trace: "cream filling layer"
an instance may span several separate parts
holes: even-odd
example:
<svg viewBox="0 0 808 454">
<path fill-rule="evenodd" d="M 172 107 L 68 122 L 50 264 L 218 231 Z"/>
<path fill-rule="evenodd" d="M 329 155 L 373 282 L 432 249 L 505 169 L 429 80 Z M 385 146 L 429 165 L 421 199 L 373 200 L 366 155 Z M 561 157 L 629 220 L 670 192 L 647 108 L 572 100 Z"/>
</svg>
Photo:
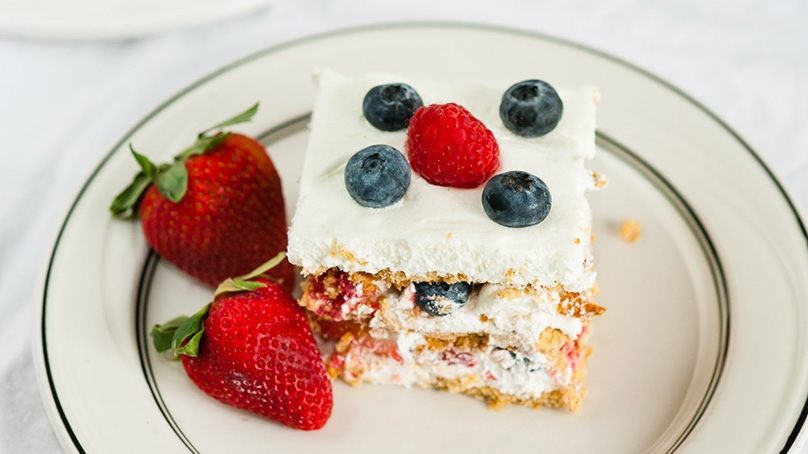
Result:
<svg viewBox="0 0 808 454">
<path fill-rule="evenodd" d="M 381 296 L 388 302 L 383 310 L 377 311 L 369 323 L 371 329 L 393 329 L 397 331 L 413 331 L 427 336 L 438 337 L 449 335 L 489 334 L 491 343 L 516 349 L 528 353 L 533 351 L 541 333 L 548 328 L 556 328 L 574 340 L 581 332 L 583 325 L 581 319 L 561 315 L 557 309 L 560 302 L 559 292 L 527 293 L 523 290 L 515 289 L 495 284 L 484 284 L 477 293 L 473 293 L 468 302 L 454 312 L 445 316 L 436 317 L 415 309 L 415 294 L 414 285 L 410 285 L 400 294 L 388 289 L 382 290 Z"/>
<path fill-rule="evenodd" d="M 436 317 L 419 310 L 416 306 L 414 284 L 400 292 L 386 286 L 385 282 L 377 281 L 372 284 L 379 289 L 367 296 L 361 283 L 349 294 L 344 295 L 345 301 L 339 309 L 342 320 L 361 320 L 366 322 L 372 335 L 380 333 L 374 337 L 389 338 L 388 331 L 397 332 L 413 331 L 428 337 L 442 338 L 475 334 L 488 335 L 490 344 L 517 350 L 528 354 L 533 352 L 541 334 L 548 328 L 556 328 L 573 340 L 581 334 L 584 324 L 580 318 L 564 315 L 557 311 L 562 298 L 558 289 L 541 292 L 532 292 L 496 284 L 485 284 L 473 293 L 466 304 L 448 315 Z"/>
<path fill-rule="evenodd" d="M 488 387 L 496 389 L 502 393 L 524 399 L 538 398 L 543 393 L 558 389 L 569 384 L 572 372 L 570 368 L 564 371 L 554 371 L 542 353 L 526 355 L 495 347 L 488 347 L 483 350 L 471 351 L 437 351 L 426 348 L 427 342 L 421 334 L 408 331 L 400 333 L 395 337 L 404 362 L 363 350 L 346 357 L 347 379 L 379 384 L 393 384 L 408 387 L 430 387 L 442 382 L 452 382 L 464 389 Z M 350 376 L 352 370 L 361 370 L 361 376 Z"/>
</svg>

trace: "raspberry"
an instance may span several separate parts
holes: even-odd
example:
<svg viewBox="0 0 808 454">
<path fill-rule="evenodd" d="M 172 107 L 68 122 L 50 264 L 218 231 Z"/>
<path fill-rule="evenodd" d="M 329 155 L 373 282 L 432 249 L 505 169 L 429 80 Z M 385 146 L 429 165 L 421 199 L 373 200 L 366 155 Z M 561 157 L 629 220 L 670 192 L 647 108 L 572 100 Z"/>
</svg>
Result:
<svg viewBox="0 0 808 454">
<path fill-rule="evenodd" d="M 486 126 L 463 107 L 454 103 L 428 105 L 418 109 L 410 120 L 406 146 L 411 168 L 430 183 L 435 185 L 462 188 L 475 188 L 486 182 L 500 167 L 499 147 L 493 134 Z"/>
</svg>

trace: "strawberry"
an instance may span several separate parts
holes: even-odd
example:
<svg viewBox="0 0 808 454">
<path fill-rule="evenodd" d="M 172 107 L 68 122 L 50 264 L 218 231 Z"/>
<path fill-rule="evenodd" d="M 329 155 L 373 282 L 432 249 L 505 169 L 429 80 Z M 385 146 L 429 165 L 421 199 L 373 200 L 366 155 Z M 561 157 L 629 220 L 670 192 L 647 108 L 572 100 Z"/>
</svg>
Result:
<svg viewBox="0 0 808 454">
<path fill-rule="evenodd" d="M 225 281 L 217 289 L 213 302 L 191 317 L 181 317 L 163 325 L 156 325 L 152 331 L 155 348 L 160 352 L 171 351 L 180 357 L 188 376 L 203 392 L 226 404 L 258 414 L 296 429 L 313 430 L 323 427 L 329 418 L 333 407 L 332 385 L 310 327 L 302 309 L 285 288 L 262 273 L 284 259 L 281 253 L 265 265 L 242 277 Z"/>
<path fill-rule="evenodd" d="M 486 182 L 500 167 L 499 146 L 492 132 L 478 119 L 462 106 L 454 103 L 429 105 L 419 108 L 410 119 L 406 145 L 407 152 L 412 169 L 430 183 L 435 185 L 462 188 L 475 188 Z"/>
<path fill-rule="evenodd" d="M 110 209 L 115 217 L 126 218 L 139 217 L 144 235 L 149 245 L 159 254 L 185 272 L 212 287 L 229 277 L 244 274 L 285 249 L 287 245 L 286 218 L 280 178 L 263 145 L 250 137 L 230 132 L 210 133 L 230 125 L 250 120 L 259 108 L 257 104 L 250 109 L 199 134 L 196 142 L 176 157 L 173 163 L 157 166 L 130 147 L 132 153 L 142 169 L 131 184 L 114 199 Z M 283 284 L 291 291 L 295 283 L 295 270 L 287 260 L 271 271 L 272 276 L 283 280 Z"/>
</svg>

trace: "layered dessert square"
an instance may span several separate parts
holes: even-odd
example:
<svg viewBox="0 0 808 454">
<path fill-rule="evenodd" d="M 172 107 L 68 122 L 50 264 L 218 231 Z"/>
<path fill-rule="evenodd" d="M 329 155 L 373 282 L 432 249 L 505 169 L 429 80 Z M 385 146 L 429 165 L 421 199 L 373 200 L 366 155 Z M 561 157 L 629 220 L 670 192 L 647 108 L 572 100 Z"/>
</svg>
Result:
<svg viewBox="0 0 808 454">
<path fill-rule="evenodd" d="M 319 92 L 310 124 L 310 137 L 300 181 L 300 194 L 289 232 L 288 257 L 304 274 L 302 304 L 313 328 L 321 338 L 329 373 L 352 384 L 370 383 L 437 388 L 485 399 L 493 408 L 510 404 L 561 407 L 578 412 L 586 391 L 585 368 L 591 349 L 587 343 L 593 318 L 605 310 L 595 302 L 596 278 L 592 253 L 591 211 L 585 193 L 602 185 L 599 177 L 584 166 L 595 153 L 597 89 L 591 86 L 556 91 L 564 109 L 551 131 L 532 136 L 514 133 L 503 121 L 503 95 L 509 87 L 432 81 L 381 73 L 348 77 L 329 70 L 318 70 L 315 77 Z M 392 149 L 400 152 L 405 166 L 415 166 L 417 140 L 428 140 L 413 125 L 428 118 L 418 112 L 399 130 L 372 123 L 363 101 L 374 88 L 393 85 L 415 90 L 423 106 L 459 106 L 493 136 L 481 138 L 499 157 L 481 183 L 443 184 L 440 165 L 408 173 L 402 192 L 389 201 L 365 203 L 352 187 L 354 167 L 349 161 L 362 150 Z M 500 174 L 513 187 L 515 175 L 537 176 L 545 190 L 540 221 L 508 226 L 491 214 L 498 202 L 484 193 Z M 436 133 L 438 143 L 467 140 L 474 133 L 464 129 L 462 133 Z M 386 176 L 369 188 L 381 192 L 399 178 Z M 525 194 L 520 186 L 513 193 L 520 197 Z"/>
</svg>

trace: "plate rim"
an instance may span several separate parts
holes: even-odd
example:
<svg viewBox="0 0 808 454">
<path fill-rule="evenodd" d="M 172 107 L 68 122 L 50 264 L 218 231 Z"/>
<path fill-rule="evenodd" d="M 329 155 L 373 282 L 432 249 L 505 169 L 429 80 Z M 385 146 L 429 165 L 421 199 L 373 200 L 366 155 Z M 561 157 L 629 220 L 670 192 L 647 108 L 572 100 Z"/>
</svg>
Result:
<svg viewBox="0 0 808 454">
<path fill-rule="evenodd" d="M 46 319 L 48 286 L 61 239 L 77 205 L 92 182 L 110 159 L 133 135 L 162 111 L 197 88 L 227 72 L 264 56 L 308 43 L 326 40 L 333 37 L 391 29 L 421 29 L 425 28 L 475 30 L 520 36 L 562 45 L 615 63 L 661 85 L 703 113 L 714 123 L 730 135 L 752 158 L 773 184 L 794 216 L 794 220 L 808 247 L 808 232 L 803 211 L 795 202 L 795 197 L 783 183 L 780 177 L 737 131 L 711 110 L 686 92 L 659 76 L 622 58 L 588 45 L 550 34 L 510 26 L 471 22 L 433 21 L 402 21 L 369 24 L 340 28 L 308 35 L 269 46 L 232 61 L 192 82 L 158 105 L 130 128 L 100 160 L 86 178 L 69 202 L 52 241 L 41 271 L 34 294 L 39 301 L 33 314 L 32 349 L 41 399 L 50 419 L 52 428 L 61 442 L 63 448 L 67 448 L 66 441 L 80 453 L 86 452 L 75 434 L 59 399 L 48 360 Z M 786 453 L 796 446 L 799 439 L 806 440 L 805 423 L 808 418 L 808 395 L 807 391 L 799 414 L 780 452 Z"/>
</svg>

